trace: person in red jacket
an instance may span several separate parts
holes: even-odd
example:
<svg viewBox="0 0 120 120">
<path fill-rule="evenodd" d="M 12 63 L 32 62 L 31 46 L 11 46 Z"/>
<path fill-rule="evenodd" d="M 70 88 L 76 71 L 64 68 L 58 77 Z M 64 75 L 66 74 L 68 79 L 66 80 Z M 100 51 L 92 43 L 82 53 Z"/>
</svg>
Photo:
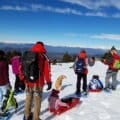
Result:
<svg viewBox="0 0 120 120">
<path fill-rule="evenodd" d="M 83 91 L 82 94 L 83 92 L 86 96 L 87 94 L 87 75 L 88 71 L 87 66 L 87 55 L 85 50 L 82 50 L 79 54 L 75 62 L 74 66 L 74 70 L 77 76 L 76 91 L 76 95 L 81 95 L 81 80 L 83 79 L 83 88 L 82 86 Z"/>
<path fill-rule="evenodd" d="M 40 120 L 39 116 L 40 114 L 41 105 L 42 97 L 43 87 L 45 83 L 48 85 L 47 91 L 48 90 L 50 90 L 52 85 L 51 78 L 51 70 L 49 60 L 47 56 L 46 55 L 46 50 L 44 46 L 43 42 L 38 42 L 32 46 L 31 51 L 34 52 L 38 53 L 38 66 L 40 70 L 39 77 L 39 79 L 34 82 L 29 82 L 27 79 L 26 81 L 22 72 L 22 68 L 20 68 L 20 79 L 24 79 L 26 88 L 26 92 L 25 109 L 25 113 L 24 120 L 28 120 L 31 119 L 32 116 L 34 118 L 31 120 Z M 30 112 L 32 112 L 31 108 L 32 110 L 32 104 L 34 101 L 34 108 L 33 113 Z"/>
<path fill-rule="evenodd" d="M 107 91 L 111 90 L 109 89 L 116 90 L 117 84 L 117 77 L 118 69 L 114 67 L 114 64 L 116 60 L 120 60 L 120 57 L 118 53 L 116 48 L 114 47 L 112 47 L 109 52 L 109 54 L 112 56 L 108 59 L 111 61 L 109 61 L 105 58 L 102 59 L 102 62 L 107 65 L 108 65 L 108 68 L 106 73 L 105 82 L 105 88 L 103 88 Z M 112 78 L 112 83 L 110 83 L 110 78 Z"/>
<path fill-rule="evenodd" d="M 6 94 L 8 89 L 9 91 L 10 88 L 9 74 L 9 68 L 7 60 L 5 58 L 5 54 L 3 50 L 0 50 L 0 102 L 2 106 L 2 102 L 4 101 L 4 97 Z"/>
</svg>

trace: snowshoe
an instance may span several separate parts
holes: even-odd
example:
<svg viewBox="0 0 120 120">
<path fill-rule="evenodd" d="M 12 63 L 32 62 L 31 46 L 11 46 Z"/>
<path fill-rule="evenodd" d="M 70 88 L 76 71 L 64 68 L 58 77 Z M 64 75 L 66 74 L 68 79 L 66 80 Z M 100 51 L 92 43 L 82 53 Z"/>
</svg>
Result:
<svg viewBox="0 0 120 120">
<path fill-rule="evenodd" d="M 7 112 L 10 107 L 14 107 L 16 110 L 18 106 L 16 99 L 14 98 L 14 94 L 12 90 L 8 90 L 6 95 L 5 96 L 5 100 L 4 98 L 3 104 L 1 108 L 1 109 L 3 112 Z"/>
</svg>

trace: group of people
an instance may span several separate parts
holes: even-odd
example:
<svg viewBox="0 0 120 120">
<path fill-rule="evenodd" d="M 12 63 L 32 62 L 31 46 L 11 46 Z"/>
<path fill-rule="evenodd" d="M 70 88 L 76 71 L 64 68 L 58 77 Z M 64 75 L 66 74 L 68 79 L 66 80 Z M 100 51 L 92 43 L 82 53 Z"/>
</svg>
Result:
<svg viewBox="0 0 120 120">
<path fill-rule="evenodd" d="M 108 52 L 104 54 L 100 61 L 104 64 L 108 66 L 108 68 L 106 72 L 105 83 L 105 85 L 104 90 L 108 92 L 112 89 L 112 90 L 116 90 L 117 84 L 117 75 L 118 71 L 120 68 L 120 55 L 118 54 L 118 50 L 113 46 Z M 77 57 L 74 64 L 74 69 L 76 76 L 77 74 L 76 90 L 76 95 L 81 95 L 81 80 L 83 80 L 82 93 L 84 93 L 86 96 L 88 91 L 87 81 L 87 77 L 88 71 L 87 67 L 89 60 L 87 56 L 87 54 L 85 50 L 82 50 Z M 112 78 L 112 83 L 110 79 Z M 90 58 L 93 59 L 94 62 L 94 58 Z M 93 78 L 94 80 L 94 77 Z"/>
<path fill-rule="evenodd" d="M 22 60 L 21 56 L 17 54 L 18 55 L 13 56 L 11 60 L 10 61 L 12 65 L 12 70 L 15 75 L 16 78 L 15 83 L 14 90 L 16 94 L 24 90 L 25 88 L 26 94 L 25 105 L 24 116 L 23 120 L 30 120 L 31 118 L 34 120 L 40 120 L 39 116 L 40 112 L 42 97 L 43 88 L 44 84 L 47 84 L 48 86 L 47 90 L 50 90 L 52 86 L 51 77 L 51 73 L 50 62 L 46 54 L 46 50 L 43 42 L 36 42 L 29 51 L 36 53 L 37 53 L 37 60 L 38 66 L 40 73 L 39 71 L 39 76 L 36 81 L 30 82 L 28 81 L 23 72 Z M 4 100 L 4 96 L 6 95 L 7 91 L 7 90 L 11 88 L 11 86 L 9 78 L 9 65 L 8 61 L 7 61 L 5 56 L 6 56 L 4 51 L 2 50 L 0 50 L 0 94 L 1 102 L 0 100 L 1 106 Z M 34 102 L 34 110 L 32 113 L 32 106 Z"/>
<path fill-rule="evenodd" d="M 29 51 L 34 52 L 32 53 L 37 53 L 37 63 L 39 71 L 38 78 L 37 76 L 35 81 L 34 79 L 33 74 L 29 73 L 31 81 L 32 80 L 34 80 L 34 81 L 30 82 L 28 77 L 26 77 L 23 66 L 22 59 L 20 54 L 18 54 L 12 57 L 11 61 L 13 73 L 15 74 L 16 79 L 15 83 L 15 87 L 14 89 L 16 94 L 24 90 L 25 88 L 26 94 L 25 103 L 24 118 L 22 119 L 27 120 L 31 120 L 31 118 L 34 120 L 40 120 L 39 115 L 40 115 L 40 111 L 42 98 L 43 88 L 46 83 L 48 86 L 47 90 L 49 90 L 52 88 L 51 73 L 51 69 L 50 62 L 46 54 L 47 52 L 45 48 L 44 43 L 39 41 L 40 42 L 36 42 Z M 82 50 L 77 57 L 74 64 L 74 69 L 75 73 L 77 76 L 76 89 L 75 94 L 77 95 L 81 95 L 81 80 L 83 80 L 83 84 L 82 88 L 83 92 L 87 95 L 87 76 L 88 72 L 87 65 L 88 59 L 87 54 L 85 50 Z M 116 60 L 120 60 L 120 57 L 117 51 L 113 46 L 109 52 L 110 56 L 111 54 L 112 59 L 113 60 L 109 61 L 104 56 L 101 61 L 101 62 L 108 65 L 108 69 L 106 73 L 105 84 L 105 88 L 103 89 L 107 90 L 111 89 L 115 90 L 117 85 L 117 75 L 119 68 L 116 68 L 114 64 Z M 1 103 L 2 105 L 2 99 L 5 95 L 7 90 L 11 88 L 10 82 L 9 79 L 9 74 L 8 63 L 5 57 L 5 55 L 4 51 L 0 50 L 0 92 Z M 51 95 L 55 96 L 55 98 L 58 97 L 58 94 L 60 90 L 59 87 L 55 87 L 58 88 L 53 90 L 52 91 Z M 32 113 L 32 106 L 34 102 L 34 110 Z M 68 104 L 62 103 L 63 105 L 68 107 Z M 52 103 L 54 102 L 49 98 L 49 102 Z M 112 84 L 110 83 L 110 79 L 112 76 Z M 64 80 L 65 76 L 62 76 L 63 78 Z M 93 61 L 96 59 L 92 58 Z"/>
</svg>

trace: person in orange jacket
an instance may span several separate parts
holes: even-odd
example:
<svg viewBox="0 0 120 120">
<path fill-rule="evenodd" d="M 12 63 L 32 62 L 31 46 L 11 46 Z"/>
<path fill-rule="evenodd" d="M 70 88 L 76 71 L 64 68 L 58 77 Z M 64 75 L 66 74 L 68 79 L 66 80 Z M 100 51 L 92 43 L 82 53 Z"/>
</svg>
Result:
<svg viewBox="0 0 120 120">
<path fill-rule="evenodd" d="M 77 76 L 76 91 L 76 95 L 81 95 L 81 81 L 83 78 L 83 88 L 82 86 L 83 92 L 86 96 L 87 94 L 87 75 L 88 71 L 87 66 L 87 54 L 85 50 L 84 50 L 80 51 L 80 52 L 75 62 L 74 66 L 74 70 Z"/>
<path fill-rule="evenodd" d="M 102 61 L 104 64 L 108 65 L 108 68 L 106 73 L 105 82 L 105 88 L 103 88 L 107 91 L 109 91 L 112 87 L 112 90 L 116 90 L 117 84 L 117 77 L 118 69 L 114 67 L 114 64 L 116 60 L 120 60 L 120 55 L 118 53 L 116 48 L 114 47 L 112 47 L 109 52 L 110 55 L 111 53 L 111 59 L 110 57 L 111 61 L 109 62 L 105 59 L 107 58 L 103 58 Z M 110 83 L 110 78 L 112 78 L 112 83 Z"/>
<path fill-rule="evenodd" d="M 46 50 L 44 46 L 43 42 L 38 42 L 32 46 L 31 51 L 34 52 L 38 53 L 38 66 L 40 70 L 39 77 L 39 79 L 34 82 L 29 82 L 27 79 L 26 81 L 22 71 L 22 68 L 20 68 L 20 79 L 25 81 L 26 91 L 25 109 L 25 113 L 24 120 L 30 120 L 32 116 L 32 120 L 40 120 L 39 116 L 40 114 L 41 105 L 42 97 L 43 87 L 46 82 L 48 86 L 47 90 L 50 90 L 52 85 L 51 78 L 51 70 L 49 60 L 47 56 L 46 55 Z M 32 114 L 32 104 L 34 101 L 34 109 Z"/>
</svg>

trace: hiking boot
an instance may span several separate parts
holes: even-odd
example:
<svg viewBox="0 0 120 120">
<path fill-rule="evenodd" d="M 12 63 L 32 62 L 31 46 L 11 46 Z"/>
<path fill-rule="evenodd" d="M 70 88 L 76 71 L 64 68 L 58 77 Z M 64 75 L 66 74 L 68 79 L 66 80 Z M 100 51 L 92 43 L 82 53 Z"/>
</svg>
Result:
<svg viewBox="0 0 120 120">
<path fill-rule="evenodd" d="M 75 92 L 76 95 L 80 97 L 81 96 L 81 92 L 77 92 L 79 91 Z"/>
<path fill-rule="evenodd" d="M 117 90 L 115 89 L 117 88 L 112 86 L 112 90 Z"/>
<path fill-rule="evenodd" d="M 107 92 L 110 92 L 110 88 L 106 87 L 103 89 Z"/>
<path fill-rule="evenodd" d="M 32 120 L 33 116 L 33 113 L 30 113 L 29 117 L 26 119 L 25 116 L 25 114 L 23 120 L 28 120 Z"/>
<path fill-rule="evenodd" d="M 87 95 L 89 93 L 86 91 L 82 91 L 82 95 Z"/>
</svg>

